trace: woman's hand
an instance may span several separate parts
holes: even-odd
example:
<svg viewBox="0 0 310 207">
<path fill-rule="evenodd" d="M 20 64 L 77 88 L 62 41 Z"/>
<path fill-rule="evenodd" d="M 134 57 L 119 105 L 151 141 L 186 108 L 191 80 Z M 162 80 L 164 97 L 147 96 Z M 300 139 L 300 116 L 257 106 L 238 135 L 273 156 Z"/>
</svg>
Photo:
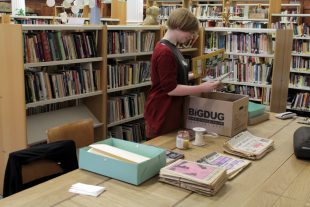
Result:
<svg viewBox="0 0 310 207">
<path fill-rule="evenodd" d="M 220 81 L 209 80 L 206 82 L 202 83 L 199 85 L 201 88 L 202 92 L 210 92 L 216 89 L 219 90 L 217 89 L 222 89 L 224 86 L 222 82 Z"/>
</svg>

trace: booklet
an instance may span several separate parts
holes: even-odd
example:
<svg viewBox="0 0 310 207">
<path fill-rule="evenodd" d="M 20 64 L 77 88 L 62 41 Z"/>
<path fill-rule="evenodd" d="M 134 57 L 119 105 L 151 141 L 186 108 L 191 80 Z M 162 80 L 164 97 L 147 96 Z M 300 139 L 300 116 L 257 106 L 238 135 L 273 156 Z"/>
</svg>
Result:
<svg viewBox="0 0 310 207">
<path fill-rule="evenodd" d="M 251 161 L 234 157 L 229 155 L 222 154 L 222 153 L 213 152 L 209 154 L 201 158 L 202 159 L 197 160 L 198 163 L 203 163 L 217 166 L 226 169 L 227 175 L 228 175 L 228 179 L 232 179 L 234 177 L 251 163 Z"/>
<path fill-rule="evenodd" d="M 259 137 L 256 136 L 247 131 L 245 131 L 236 135 L 229 140 L 225 142 L 223 147 L 225 152 L 250 159 L 254 160 L 262 158 L 263 156 L 274 149 L 273 144 L 274 146 L 274 141 L 270 139 Z"/>
</svg>

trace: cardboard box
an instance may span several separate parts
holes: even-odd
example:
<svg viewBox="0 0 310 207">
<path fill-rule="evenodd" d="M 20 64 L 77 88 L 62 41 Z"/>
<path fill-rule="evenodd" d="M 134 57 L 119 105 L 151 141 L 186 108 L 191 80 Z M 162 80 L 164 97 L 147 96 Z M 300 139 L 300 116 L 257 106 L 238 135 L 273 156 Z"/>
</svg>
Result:
<svg viewBox="0 0 310 207">
<path fill-rule="evenodd" d="M 186 98 L 185 105 L 185 128 L 191 129 L 195 127 L 202 127 L 206 128 L 208 132 L 214 132 L 218 134 L 231 137 L 246 129 L 248 120 L 248 104 L 249 100 L 247 96 L 240 95 L 228 93 L 213 92 L 209 93 L 205 93 L 200 96 L 190 96 Z"/>
<path fill-rule="evenodd" d="M 100 174 L 129 183 L 136 185 L 138 185 L 150 178 L 159 173 L 160 169 L 166 165 L 166 160 L 165 149 L 160 148 L 152 146 L 141 144 L 136 143 L 114 138 L 110 138 L 96 143 L 106 144 L 141 155 L 145 156 L 150 158 L 150 160 L 140 163 L 131 163 L 103 156 L 88 152 L 89 147 L 80 148 L 79 153 L 79 168 L 83 169 Z"/>
</svg>

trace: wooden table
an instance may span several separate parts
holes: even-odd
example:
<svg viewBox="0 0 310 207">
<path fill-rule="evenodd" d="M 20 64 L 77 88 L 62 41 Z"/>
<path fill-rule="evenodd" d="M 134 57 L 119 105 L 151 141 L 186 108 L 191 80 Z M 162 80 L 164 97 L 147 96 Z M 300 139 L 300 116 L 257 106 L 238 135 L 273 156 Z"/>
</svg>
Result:
<svg viewBox="0 0 310 207">
<path fill-rule="evenodd" d="M 301 126 L 294 120 L 281 120 L 275 119 L 272 115 L 271 120 L 255 126 L 248 127 L 248 130 L 255 135 L 270 138 L 275 141 L 275 150 L 271 152 L 258 161 L 253 161 L 251 165 L 235 178 L 227 182 L 223 188 L 213 197 L 206 197 L 183 189 L 159 182 L 156 176 L 139 186 L 131 185 L 117 180 L 82 170 L 76 170 L 26 190 L 13 195 L 0 201 L 0 206 L 37 206 L 41 207 L 46 206 L 77 207 L 85 206 L 98 207 L 106 206 L 111 207 L 153 207 L 161 207 L 172 206 L 185 207 L 190 206 L 194 207 L 207 206 L 229 207 L 236 206 L 248 206 L 252 207 L 257 206 L 295 206 L 310 206 L 310 162 L 296 159 L 293 153 L 293 134 L 296 129 Z M 222 152 L 222 144 L 227 138 L 221 137 L 216 138 L 207 138 L 207 146 L 203 147 L 196 147 L 192 146 L 191 149 L 182 151 L 188 160 L 196 160 L 209 152 L 215 151 Z M 68 192 L 69 187 L 76 182 L 104 186 L 108 189 L 98 197 L 85 196 L 73 194 Z M 146 143 L 163 147 L 171 149 L 175 149 L 175 132 L 164 136 L 158 137 Z"/>
</svg>

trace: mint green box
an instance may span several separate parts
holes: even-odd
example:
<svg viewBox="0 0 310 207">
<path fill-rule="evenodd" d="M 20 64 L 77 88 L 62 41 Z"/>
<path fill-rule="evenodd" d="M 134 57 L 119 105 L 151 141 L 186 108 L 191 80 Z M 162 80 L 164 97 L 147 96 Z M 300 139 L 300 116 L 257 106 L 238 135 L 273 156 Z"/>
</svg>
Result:
<svg viewBox="0 0 310 207">
<path fill-rule="evenodd" d="M 151 158 L 145 162 L 139 163 L 130 163 L 123 161 L 88 152 L 89 147 L 80 148 L 79 153 L 79 168 L 100 174 L 129 183 L 136 185 L 138 185 L 159 173 L 160 169 L 166 165 L 166 158 L 165 149 L 160 148 L 143 144 L 136 143 L 114 138 L 110 138 L 105 140 L 97 142 L 96 144 L 106 144 L 144 156 Z"/>
<path fill-rule="evenodd" d="M 251 118 L 264 114 L 266 106 L 265 105 L 251 102 L 249 102 L 248 107 L 248 118 Z"/>
</svg>

